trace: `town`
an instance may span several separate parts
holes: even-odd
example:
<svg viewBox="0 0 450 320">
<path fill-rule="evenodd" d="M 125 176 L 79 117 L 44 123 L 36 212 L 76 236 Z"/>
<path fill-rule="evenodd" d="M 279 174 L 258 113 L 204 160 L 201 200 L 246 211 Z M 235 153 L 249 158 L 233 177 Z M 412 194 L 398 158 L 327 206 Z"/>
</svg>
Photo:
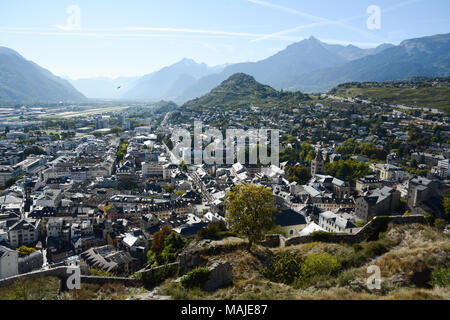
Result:
<svg viewBox="0 0 450 320">
<path fill-rule="evenodd" d="M 9 111 L 11 115 L 21 114 L 21 121 L 8 120 L 8 110 L 0 126 L 0 279 L 61 266 L 80 265 L 83 274 L 104 274 L 128 277 L 150 266 L 148 253 L 151 249 L 155 234 L 167 228 L 187 239 L 194 238 L 208 226 L 227 221 L 225 204 L 228 193 L 237 185 L 249 184 L 270 188 L 278 212 L 274 217 L 275 225 L 271 231 L 287 238 L 304 237 L 321 232 L 333 234 L 357 234 L 373 217 L 421 215 L 432 225 L 444 230 L 447 225 L 450 198 L 448 177 L 450 173 L 449 118 L 443 113 L 425 109 L 406 109 L 399 106 L 323 94 L 305 100 L 294 108 L 246 106 L 230 110 L 218 107 L 178 107 L 171 104 L 132 106 L 91 114 L 77 114 L 70 117 L 41 117 L 32 106 L 18 106 Z M 269 128 L 280 131 L 280 166 L 236 162 L 232 164 L 189 164 L 194 152 L 174 154 L 172 150 L 179 141 L 172 133 L 180 127 L 191 131 L 195 121 L 202 121 L 206 128 L 230 129 Z M 252 146 L 247 144 L 244 150 L 232 147 L 235 155 L 248 151 Z"/>
</svg>

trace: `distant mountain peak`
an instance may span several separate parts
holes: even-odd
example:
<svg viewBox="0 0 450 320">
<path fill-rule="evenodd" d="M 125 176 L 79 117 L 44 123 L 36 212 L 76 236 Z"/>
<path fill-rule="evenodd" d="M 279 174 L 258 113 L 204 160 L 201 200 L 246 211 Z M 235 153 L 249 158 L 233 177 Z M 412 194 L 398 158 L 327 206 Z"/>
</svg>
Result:
<svg viewBox="0 0 450 320">
<path fill-rule="evenodd" d="M 175 64 L 178 65 L 188 66 L 201 65 L 194 60 L 189 58 L 184 58 L 177 63 Z"/>
<path fill-rule="evenodd" d="M 0 47 L 0 101 L 7 103 L 16 103 L 21 102 L 25 103 L 34 102 L 78 101 L 82 101 L 86 98 L 72 86 L 68 81 L 56 76 L 49 71 L 41 67 L 35 63 L 27 60 L 14 50 L 4 47 Z"/>
<path fill-rule="evenodd" d="M 245 81 L 254 82 L 256 82 L 255 78 L 253 76 L 243 73 L 236 73 L 231 76 L 226 80 L 223 82 Z"/>
</svg>

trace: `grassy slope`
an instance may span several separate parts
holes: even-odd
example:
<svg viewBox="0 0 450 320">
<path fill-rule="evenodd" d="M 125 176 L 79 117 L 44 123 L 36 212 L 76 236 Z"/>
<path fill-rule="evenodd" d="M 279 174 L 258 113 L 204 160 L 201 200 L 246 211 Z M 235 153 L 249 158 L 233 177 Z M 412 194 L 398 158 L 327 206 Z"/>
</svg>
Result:
<svg viewBox="0 0 450 320">
<path fill-rule="evenodd" d="M 344 97 L 349 97 L 367 99 L 376 102 L 383 102 L 393 104 L 400 104 L 415 107 L 435 108 L 450 112 L 450 88 L 429 87 L 414 89 L 388 88 L 363 88 L 351 87 L 353 88 L 339 89 L 336 95 Z"/>
<path fill-rule="evenodd" d="M 263 299 L 278 299 L 282 300 L 305 299 L 450 299 L 450 287 L 442 288 L 428 288 L 424 286 L 415 284 L 412 279 L 414 274 L 431 269 L 437 266 L 450 263 L 450 237 L 432 228 L 420 225 L 411 226 L 397 226 L 390 228 L 383 242 L 392 244 L 390 250 L 378 257 L 373 257 L 366 261 L 344 267 L 336 277 L 326 277 L 305 288 L 296 288 L 292 286 L 270 281 L 261 274 L 262 269 L 273 254 L 282 253 L 299 254 L 305 257 L 313 253 L 328 253 L 344 263 L 354 260 L 355 253 L 353 248 L 348 245 L 317 243 L 306 244 L 287 248 L 267 249 L 259 247 L 252 254 L 240 249 L 230 253 L 209 257 L 209 263 L 218 260 L 230 261 L 233 265 L 234 284 L 230 287 L 221 289 L 212 294 L 207 294 L 198 289 L 194 290 L 187 290 L 168 280 L 160 289 L 160 294 L 171 295 L 173 299 Z M 368 265 L 379 265 L 382 275 L 382 290 L 369 291 L 366 286 L 367 276 L 367 269 Z"/>
<path fill-rule="evenodd" d="M 213 293 L 206 293 L 198 289 L 186 290 L 169 278 L 158 290 L 158 294 L 169 295 L 174 299 L 199 300 L 203 299 L 224 300 L 267 300 L 277 299 L 282 300 L 305 299 L 349 299 L 353 300 L 364 299 L 411 299 L 415 300 L 426 299 L 450 299 L 450 286 L 443 288 L 437 287 L 431 288 L 417 283 L 413 276 L 440 266 L 450 265 L 450 236 L 430 227 L 419 225 L 391 226 L 385 237 L 377 242 L 387 245 L 389 251 L 377 256 L 367 256 L 365 260 L 357 260 L 354 247 L 343 244 L 310 243 L 286 248 L 269 249 L 261 247 L 255 247 L 250 254 L 237 243 L 235 247 L 225 253 L 207 256 L 209 265 L 218 260 L 232 262 L 234 281 L 232 286 L 220 289 Z M 339 260 L 343 266 L 338 275 L 321 278 L 308 287 L 297 288 L 293 286 L 271 281 L 262 275 L 262 270 L 274 256 L 281 253 L 306 257 L 312 254 L 327 253 Z M 38 299 L 61 299 L 90 300 L 103 299 L 114 300 L 133 299 L 137 294 L 146 293 L 145 289 L 126 288 L 121 285 L 82 285 L 82 290 L 57 295 L 58 279 L 45 278 L 0 289 L 0 299 Z M 382 284 L 381 290 L 367 290 L 367 267 L 371 265 L 377 265 L 381 268 Z M 365 249 L 374 242 L 361 244 Z M 234 246 L 230 241 L 230 248 Z"/>
</svg>

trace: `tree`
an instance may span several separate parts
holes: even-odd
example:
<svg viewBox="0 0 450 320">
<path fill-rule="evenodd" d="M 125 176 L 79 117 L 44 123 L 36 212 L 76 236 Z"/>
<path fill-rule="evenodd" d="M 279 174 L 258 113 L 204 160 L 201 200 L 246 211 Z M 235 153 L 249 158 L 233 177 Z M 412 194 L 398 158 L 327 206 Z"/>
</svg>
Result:
<svg viewBox="0 0 450 320">
<path fill-rule="evenodd" d="M 166 264 L 175 262 L 176 259 L 180 253 L 181 253 L 188 243 L 188 241 L 183 237 L 177 233 L 176 232 L 172 232 L 172 233 L 168 235 L 164 242 L 164 248 L 161 253 L 161 258 L 162 262 Z"/>
<path fill-rule="evenodd" d="M 173 232 L 171 228 L 167 226 L 163 226 L 160 231 L 156 232 L 153 236 L 152 243 L 151 251 L 156 255 L 160 255 L 164 248 L 165 241 L 168 236 Z"/>
<path fill-rule="evenodd" d="M 37 251 L 35 248 L 30 248 L 23 245 L 15 250 L 19 252 L 19 257 L 24 257 L 29 255 Z"/>
<path fill-rule="evenodd" d="M 248 249 L 250 251 L 253 244 L 261 241 L 264 237 L 265 233 L 273 224 L 273 215 L 275 211 L 274 202 L 271 189 L 260 186 L 245 184 L 235 186 L 227 195 L 225 204 L 226 208 L 226 218 L 231 227 L 231 230 L 247 237 L 249 242 Z"/>
<path fill-rule="evenodd" d="M 110 132 L 113 134 L 117 134 L 124 131 L 125 130 L 121 127 L 118 126 L 114 127 L 113 127 Z"/>
<path fill-rule="evenodd" d="M 436 219 L 434 222 L 434 226 L 440 230 L 445 230 L 447 225 L 447 224 L 446 220 L 442 219 Z"/>
<path fill-rule="evenodd" d="M 164 187 L 164 190 L 168 193 L 173 193 L 175 189 L 175 187 L 171 186 L 168 186 Z"/>
<path fill-rule="evenodd" d="M 183 161 L 181 161 L 180 166 L 180 167 L 183 172 L 187 172 L 188 170 L 188 168 L 185 162 Z"/>
<path fill-rule="evenodd" d="M 311 176 L 309 171 L 305 166 L 301 165 L 297 165 L 295 166 L 286 168 L 286 171 L 289 175 L 289 180 L 290 182 L 294 182 L 294 181 L 300 184 L 304 184 L 307 183 Z"/>
<path fill-rule="evenodd" d="M 128 140 L 126 140 L 122 139 L 118 148 L 117 155 L 117 161 L 120 163 L 124 158 L 127 152 Z"/>
<path fill-rule="evenodd" d="M 280 153 L 280 162 L 291 161 L 295 162 L 299 161 L 300 157 L 299 153 L 294 149 L 292 148 L 287 148 L 281 152 Z"/>
<path fill-rule="evenodd" d="M 30 155 L 43 155 L 47 153 L 41 148 L 37 146 L 32 146 L 34 147 L 30 147 L 24 150 L 24 156 L 26 157 Z"/>
</svg>

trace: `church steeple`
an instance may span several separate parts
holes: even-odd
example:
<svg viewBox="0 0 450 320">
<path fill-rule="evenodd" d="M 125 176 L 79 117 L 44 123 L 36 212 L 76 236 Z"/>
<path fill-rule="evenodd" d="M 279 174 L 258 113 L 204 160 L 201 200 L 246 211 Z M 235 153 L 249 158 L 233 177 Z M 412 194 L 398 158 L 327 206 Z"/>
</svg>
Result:
<svg viewBox="0 0 450 320">
<path fill-rule="evenodd" d="M 323 169 L 324 165 L 323 156 L 320 148 L 317 153 L 315 158 L 311 161 L 311 175 L 314 176 L 314 175 L 323 173 Z"/>
</svg>

